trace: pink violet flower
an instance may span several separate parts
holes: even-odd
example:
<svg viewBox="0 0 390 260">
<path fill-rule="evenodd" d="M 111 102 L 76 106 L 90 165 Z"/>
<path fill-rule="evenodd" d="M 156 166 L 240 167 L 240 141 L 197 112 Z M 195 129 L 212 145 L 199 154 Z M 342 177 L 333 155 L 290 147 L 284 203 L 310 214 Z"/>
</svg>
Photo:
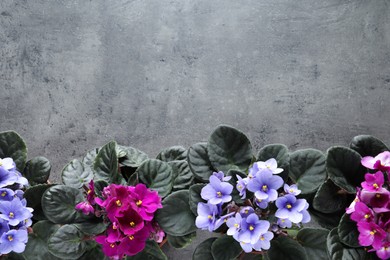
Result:
<svg viewBox="0 0 390 260">
<path fill-rule="evenodd" d="M 382 172 L 379 171 L 374 174 L 370 174 L 370 173 L 365 174 L 365 181 L 361 183 L 362 188 L 368 191 L 375 192 L 382 190 L 382 187 L 384 183 L 384 177 Z"/>
<path fill-rule="evenodd" d="M 106 238 L 107 242 L 112 243 L 114 243 L 120 241 L 123 236 L 124 236 L 120 230 L 119 229 L 118 225 L 114 222 L 112 225 L 107 228 L 107 236 Z"/>
<path fill-rule="evenodd" d="M 133 199 L 131 202 L 131 206 L 138 211 L 144 220 L 149 221 L 153 219 L 155 211 L 160 208 L 162 208 L 161 199 L 156 191 L 149 190 L 144 184 L 138 184 L 134 187 L 129 187 L 129 194 Z"/>
<path fill-rule="evenodd" d="M 361 164 L 367 168 L 372 169 L 374 169 L 386 171 L 390 170 L 390 152 L 388 151 L 384 151 L 386 152 L 383 152 L 374 157 L 368 156 L 362 158 L 361 163 Z"/>
<path fill-rule="evenodd" d="M 119 247 L 119 252 L 130 256 L 135 255 L 140 252 L 145 248 L 146 241 L 148 240 L 150 232 L 150 227 L 146 226 L 142 229 L 136 233 L 132 235 L 126 236 L 121 240 Z"/>
<path fill-rule="evenodd" d="M 360 221 L 369 222 L 373 222 L 374 220 L 374 212 L 365 204 L 361 202 L 357 202 L 355 206 L 355 211 L 351 214 L 350 218 L 356 222 L 362 222 Z"/>
<path fill-rule="evenodd" d="M 109 257 L 117 257 L 118 259 L 123 257 L 123 253 L 122 255 L 119 255 L 118 247 L 119 243 L 120 242 L 111 243 L 107 241 L 106 236 L 102 235 L 98 236 L 96 236 L 95 239 L 96 242 L 102 245 L 102 250 L 105 255 Z"/>
<path fill-rule="evenodd" d="M 360 193 L 360 198 L 359 196 L 360 201 L 369 206 L 374 210 L 374 212 L 380 213 L 381 212 L 387 211 L 389 201 L 390 197 L 390 192 L 383 188 L 378 192 L 370 192 L 363 189 Z"/>
<path fill-rule="evenodd" d="M 149 238 L 157 242 L 157 243 L 161 243 L 163 240 L 165 236 L 165 234 L 164 232 L 160 227 L 157 222 L 153 222 L 152 226 L 152 230 L 151 230 Z"/>
<path fill-rule="evenodd" d="M 82 213 L 86 215 L 87 215 L 91 213 L 94 213 L 94 209 L 92 205 L 87 201 L 83 201 L 83 202 L 78 203 L 75 207 L 76 210 L 84 212 Z"/>
<path fill-rule="evenodd" d="M 88 186 L 87 196 L 87 200 L 91 205 L 95 205 L 96 204 L 95 199 L 95 193 L 94 184 L 93 180 L 91 180 Z"/>
<path fill-rule="evenodd" d="M 358 230 L 360 234 L 358 238 L 359 240 L 360 245 L 364 246 L 368 246 L 372 245 L 374 249 L 376 249 L 380 247 L 383 239 L 385 238 L 387 234 L 386 233 L 383 229 L 376 224 L 372 222 L 364 222 L 362 221 L 357 223 Z"/>
<path fill-rule="evenodd" d="M 357 194 L 355 198 L 352 202 L 348 208 L 346 208 L 346 213 L 349 214 L 353 213 L 355 211 L 355 207 L 356 203 L 360 201 L 360 195 L 361 189 L 359 188 L 357 188 Z"/>
<path fill-rule="evenodd" d="M 382 244 L 376 251 L 376 255 L 381 259 L 389 259 L 390 257 L 390 242 L 388 241 L 387 241 L 383 243 Z"/>
<path fill-rule="evenodd" d="M 132 235 L 143 228 L 144 226 L 144 219 L 139 215 L 137 211 L 130 207 L 125 211 L 123 212 L 123 216 L 117 218 L 118 223 L 121 231 L 126 235 Z"/>
</svg>

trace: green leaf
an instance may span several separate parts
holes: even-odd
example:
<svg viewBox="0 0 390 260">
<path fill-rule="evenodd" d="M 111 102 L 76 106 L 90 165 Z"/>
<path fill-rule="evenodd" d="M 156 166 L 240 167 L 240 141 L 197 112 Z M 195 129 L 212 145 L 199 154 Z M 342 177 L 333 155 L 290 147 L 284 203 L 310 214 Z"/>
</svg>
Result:
<svg viewBox="0 0 390 260">
<path fill-rule="evenodd" d="M 171 161 L 182 160 L 186 160 L 187 156 L 187 149 L 181 146 L 172 146 L 162 151 L 157 155 L 157 159 L 167 162 Z"/>
<path fill-rule="evenodd" d="M 330 179 L 338 186 L 343 189 L 352 194 L 356 194 L 356 189 L 364 180 L 364 176 L 366 172 L 365 168 L 361 164 L 361 157 L 358 153 L 351 149 L 344 147 L 331 147 L 327 152 L 326 164 L 326 168 Z"/>
<path fill-rule="evenodd" d="M 20 135 L 13 131 L 7 131 L 5 132 L 0 132 L 0 158 L 2 158 L 11 157 L 14 161 L 19 172 L 22 172 L 25 167 L 26 162 L 27 158 L 27 149 L 26 145 L 24 141 L 21 137 Z"/>
<path fill-rule="evenodd" d="M 206 186 L 206 184 L 195 184 L 191 186 L 189 190 L 189 205 L 192 212 L 197 216 L 197 206 L 199 202 L 203 202 L 206 203 L 206 201 L 201 198 L 201 192 L 202 188 Z"/>
<path fill-rule="evenodd" d="M 107 226 L 105 223 L 103 223 L 101 219 L 95 218 L 94 219 L 87 221 L 74 224 L 80 231 L 87 235 L 97 235 L 104 232 L 106 230 Z"/>
<path fill-rule="evenodd" d="M 203 182 L 208 182 L 210 177 L 214 171 L 214 169 L 212 166 L 208 156 L 207 149 L 207 143 L 196 143 L 189 148 L 187 159 L 190 168 L 195 177 L 196 178 Z"/>
<path fill-rule="evenodd" d="M 193 254 L 192 259 L 195 260 L 214 260 L 213 256 L 211 252 L 211 248 L 213 243 L 214 243 L 217 238 L 216 237 L 212 237 L 205 240 L 197 246 Z"/>
<path fill-rule="evenodd" d="M 290 156 L 288 150 L 288 149 L 285 145 L 281 144 L 272 144 L 264 146 L 258 153 L 257 156 L 257 161 L 266 161 L 269 159 L 274 158 L 277 162 L 278 168 L 282 168 L 284 171 L 278 175 L 285 180 L 286 180 L 289 174 L 290 162 Z"/>
<path fill-rule="evenodd" d="M 167 235 L 168 243 L 173 247 L 178 249 L 187 247 L 192 241 L 196 236 L 196 232 L 195 232 L 182 236 L 177 236 Z"/>
<path fill-rule="evenodd" d="M 150 159 L 143 162 L 139 167 L 136 172 L 140 181 L 146 185 L 150 189 L 158 191 L 159 195 L 163 198 L 169 194 L 172 190 L 173 172 L 171 167 L 168 163 L 158 160 L 154 159 Z"/>
<path fill-rule="evenodd" d="M 240 245 L 232 236 L 224 235 L 220 237 L 219 237 L 212 243 L 211 250 L 212 255 L 214 259 L 235 259 L 239 256 L 242 251 L 242 249 Z"/>
<path fill-rule="evenodd" d="M 98 260 L 109 260 L 109 258 L 103 254 L 102 247 L 101 245 L 94 241 L 88 241 L 88 248 L 86 251 L 78 260 L 89 260 L 93 259 Z"/>
<path fill-rule="evenodd" d="M 342 244 L 338 235 L 338 231 L 337 228 L 333 228 L 328 235 L 327 240 L 327 244 L 328 256 L 333 260 L 337 260 L 341 259 L 346 260 L 353 260 L 364 259 L 366 254 L 363 248 L 351 248 L 347 247 Z"/>
<path fill-rule="evenodd" d="M 169 161 L 168 164 L 172 167 L 173 173 L 173 190 L 175 190 L 188 189 L 193 183 L 193 179 L 194 177 L 188 165 L 187 161 L 182 160 L 180 161 Z"/>
<path fill-rule="evenodd" d="M 100 148 L 94 148 L 86 153 L 86 154 L 83 158 L 82 162 L 83 164 L 92 168 L 97 155 L 99 152 Z"/>
<path fill-rule="evenodd" d="M 189 190 L 180 190 L 173 193 L 166 197 L 162 202 L 163 208 L 158 210 L 155 216 L 157 221 L 160 226 L 167 234 L 175 236 L 181 236 L 189 234 L 193 232 L 197 229 L 195 225 L 195 216 L 192 212 L 189 206 Z"/>
<path fill-rule="evenodd" d="M 76 204 L 84 200 L 84 196 L 78 189 L 71 187 L 63 185 L 57 185 L 52 187 L 51 187 L 44 192 L 42 198 L 42 208 L 46 217 L 54 223 L 63 224 L 76 222 L 74 221 L 79 218 L 81 213 L 77 212 L 75 209 Z"/>
<path fill-rule="evenodd" d="M 340 220 L 343 213 L 343 211 L 334 213 L 327 214 L 319 212 L 315 210 L 310 208 L 309 211 L 310 215 L 313 220 L 314 223 L 318 223 L 321 227 L 328 229 L 331 229 L 338 226 Z"/>
<path fill-rule="evenodd" d="M 87 244 L 85 240 L 83 240 L 84 237 L 82 232 L 75 226 L 66 224 L 62 226 L 49 238 L 48 242 L 48 246 L 50 253 L 57 257 L 65 259 L 76 259 L 82 256 L 87 249 Z"/>
<path fill-rule="evenodd" d="M 220 171 L 227 172 L 231 169 L 235 169 L 243 171 L 247 170 L 251 162 L 252 158 L 252 147 L 250 142 L 248 138 L 243 133 L 236 129 L 229 126 L 221 125 L 210 136 L 207 148 L 208 153 L 210 161 L 214 168 Z"/>
<path fill-rule="evenodd" d="M 26 245 L 25 251 L 23 253 L 26 259 L 33 260 L 51 259 L 55 260 L 59 259 L 50 253 L 48 249 L 47 242 L 49 238 L 52 234 L 58 230 L 59 226 L 49 221 L 40 221 L 33 225 L 33 233 L 29 233 L 28 238 L 28 242 Z"/>
<path fill-rule="evenodd" d="M 315 196 L 313 200 L 313 208 L 318 211 L 324 213 L 332 213 L 337 212 L 344 209 L 348 206 L 351 201 L 349 194 L 345 192 L 333 183 L 331 179 L 329 179 L 321 185 L 317 191 Z"/>
<path fill-rule="evenodd" d="M 318 228 L 304 228 L 299 231 L 297 235 L 297 239 L 302 246 L 305 250 L 308 259 L 319 259 L 317 260 L 324 259 L 328 259 L 326 243 L 326 240 L 330 230 Z"/>
<path fill-rule="evenodd" d="M 167 256 L 163 253 L 158 245 L 155 241 L 149 240 L 146 243 L 145 249 L 134 256 L 127 256 L 126 259 L 129 260 L 143 260 L 147 259 L 154 260 L 168 260 Z"/>
<path fill-rule="evenodd" d="M 342 217 L 338 226 L 338 234 L 340 241 L 341 242 L 346 245 L 350 247 L 361 247 L 358 240 L 359 232 L 357 228 L 356 222 L 350 219 L 350 215 L 349 215 L 345 213 Z"/>
<path fill-rule="evenodd" d="M 302 194 L 307 194 L 315 192 L 319 187 L 326 179 L 326 171 L 325 164 L 326 160 L 325 156 L 321 151 L 313 149 L 302 149 L 294 152 L 290 154 L 290 171 L 289 175 L 292 180 L 297 183 L 298 187 L 302 192 Z"/>
<path fill-rule="evenodd" d="M 349 147 L 359 153 L 362 157 L 369 156 L 370 156 L 374 157 L 380 153 L 385 151 L 389 151 L 389 149 L 382 141 L 375 137 L 370 135 L 358 135 L 360 136 L 355 136 L 352 140 Z"/>
<path fill-rule="evenodd" d="M 78 189 L 82 187 L 84 185 L 88 185 L 89 183 L 93 178 L 93 173 L 90 167 L 84 167 L 83 163 L 76 159 L 74 159 L 69 163 L 65 166 L 61 173 L 62 181 L 65 185 L 73 187 Z"/>
<path fill-rule="evenodd" d="M 271 246 L 266 255 L 265 254 L 266 259 L 275 260 L 283 259 L 284 260 L 294 260 L 298 259 L 300 260 L 304 260 L 308 259 L 304 248 L 296 241 L 288 237 L 278 237 L 278 238 L 271 240 Z"/>
<path fill-rule="evenodd" d="M 27 206 L 33 208 L 34 210 L 33 215 L 33 219 L 38 220 L 42 220 L 46 219 L 46 216 L 44 215 L 41 203 L 42 197 L 45 191 L 49 188 L 53 186 L 55 186 L 55 184 L 37 184 L 39 185 L 32 186 L 27 189 L 24 194 L 24 197 L 27 201 Z"/>
<path fill-rule="evenodd" d="M 98 197 L 102 197 L 102 192 L 104 188 L 108 186 L 108 183 L 102 180 L 98 180 L 100 181 L 95 181 L 94 184 L 95 193 Z"/>
<path fill-rule="evenodd" d="M 125 151 L 126 151 L 126 155 L 124 157 L 120 162 L 124 165 L 129 167 L 138 168 L 142 163 L 148 159 L 149 159 L 147 154 L 135 148 L 132 147 L 118 146 Z"/>
<path fill-rule="evenodd" d="M 116 142 L 112 141 L 102 147 L 97 155 L 93 166 L 95 173 L 95 180 L 103 180 L 109 183 L 120 183 L 120 177 L 118 171 L 118 160 L 116 150 Z"/>
<path fill-rule="evenodd" d="M 29 180 L 30 185 L 42 184 L 46 183 L 49 177 L 51 169 L 51 165 L 48 159 L 40 156 L 41 157 L 36 157 L 28 161 L 25 167 L 23 172 L 24 176 Z"/>
</svg>

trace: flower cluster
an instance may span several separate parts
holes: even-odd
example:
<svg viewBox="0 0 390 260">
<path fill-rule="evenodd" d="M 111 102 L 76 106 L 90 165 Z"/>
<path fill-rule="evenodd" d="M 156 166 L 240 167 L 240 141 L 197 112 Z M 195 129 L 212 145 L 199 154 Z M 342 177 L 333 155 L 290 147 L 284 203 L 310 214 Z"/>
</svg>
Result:
<svg viewBox="0 0 390 260">
<path fill-rule="evenodd" d="M 291 228 L 293 224 L 306 223 L 310 221 L 310 216 L 307 210 L 309 206 L 305 199 L 297 199 L 296 197 L 300 192 L 295 184 L 290 186 L 284 183 L 283 179 L 278 174 L 284 170 L 277 167 L 277 162 L 273 158 L 263 162 L 255 162 L 249 170 L 247 177 L 243 178 L 237 174 L 237 181 L 236 188 L 240 196 L 245 202 L 241 204 L 232 200 L 233 185 L 228 182 L 232 176 L 225 177 L 223 172 L 216 172 L 211 175 L 209 179 L 209 183 L 201 190 L 201 197 L 208 203 L 198 202 L 196 225 L 199 228 L 214 231 L 226 223 L 228 229 L 226 234 L 231 236 L 240 243 L 242 249 L 246 252 L 266 250 L 270 248 L 270 240 L 277 234 L 281 232 L 281 228 Z M 271 212 L 270 203 L 276 204 L 276 212 Z M 268 221 L 269 217 L 276 219 L 275 224 Z"/>
<path fill-rule="evenodd" d="M 76 209 L 83 211 L 84 214 L 94 214 L 99 217 L 103 217 L 108 226 L 104 233 L 95 237 L 95 241 L 101 245 L 105 255 L 115 259 L 121 259 L 126 255 L 130 256 L 138 253 L 143 250 L 148 239 L 153 239 L 160 243 L 165 234 L 153 220 L 154 214 L 158 208 L 162 208 L 161 199 L 156 191 L 152 191 L 143 184 L 138 184 L 135 186 L 126 186 L 111 184 L 103 189 L 102 198 L 100 198 L 95 194 L 93 181 L 91 181 L 87 194 L 87 200 L 76 205 Z"/>
<path fill-rule="evenodd" d="M 27 228 L 31 226 L 32 222 L 31 220 L 33 209 L 26 206 L 27 204 L 26 199 L 22 198 L 24 193 L 21 189 L 28 185 L 28 181 L 17 171 L 16 166 L 12 158 L 4 158 L 0 160 L 0 254 L 7 254 L 13 251 L 17 253 L 20 253 L 24 251 L 28 238 Z"/>
<path fill-rule="evenodd" d="M 359 243 L 363 246 L 372 247 L 371 251 L 375 251 L 377 256 L 382 259 L 386 259 L 390 258 L 390 204 L 389 179 L 385 182 L 385 175 L 389 173 L 390 167 L 390 152 L 386 151 L 377 155 L 376 157 L 372 157 L 368 156 L 363 158 L 361 162 L 363 166 L 376 171 L 375 173 L 365 173 L 365 181 L 361 183 L 361 188 L 358 188 L 357 195 L 355 199 L 346 211 L 350 216 L 351 219 L 356 222 L 359 233 Z"/>
</svg>

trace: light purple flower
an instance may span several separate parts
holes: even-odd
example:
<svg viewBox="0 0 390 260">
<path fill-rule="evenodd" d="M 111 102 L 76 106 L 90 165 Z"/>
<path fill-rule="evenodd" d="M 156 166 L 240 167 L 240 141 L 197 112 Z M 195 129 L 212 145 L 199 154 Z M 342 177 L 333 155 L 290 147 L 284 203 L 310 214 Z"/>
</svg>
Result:
<svg viewBox="0 0 390 260">
<path fill-rule="evenodd" d="M 244 218 L 245 218 L 251 214 L 255 212 L 253 208 L 251 206 L 247 206 L 240 209 L 240 215 Z"/>
<path fill-rule="evenodd" d="M 260 236 L 260 234 L 263 234 L 267 232 L 270 226 L 269 222 L 265 220 L 259 220 L 258 216 L 254 213 L 252 213 L 243 221 L 242 222 L 241 226 L 241 230 L 238 235 L 238 240 L 239 242 L 243 242 L 247 244 L 253 244 L 257 242 Z"/>
<path fill-rule="evenodd" d="M 292 223 L 289 219 L 285 218 L 287 219 L 283 219 L 279 218 L 277 222 L 278 226 L 282 228 L 290 228 L 292 227 Z"/>
<path fill-rule="evenodd" d="M 21 222 L 26 220 L 27 219 L 31 218 L 31 211 L 24 206 L 23 205 L 19 198 L 15 198 L 11 201 L 1 201 L 0 204 L 0 213 L 1 211 L 0 218 L 1 218 L 7 221 L 8 221 L 11 226 L 16 226 Z"/>
<path fill-rule="evenodd" d="M 269 201 L 268 199 L 261 199 L 255 198 L 254 200 L 257 206 L 262 209 L 266 209 L 268 207 Z"/>
<path fill-rule="evenodd" d="M 197 227 L 203 230 L 208 230 L 211 232 L 217 228 L 215 224 L 216 221 L 220 214 L 220 213 L 217 206 L 209 203 L 205 203 L 199 202 L 197 207 L 197 211 L 198 215 L 196 219 L 195 223 Z"/>
<path fill-rule="evenodd" d="M 213 172 L 214 177 L 215 176 L 222 181 L 229 181 L 232 177 L 230 176 L 226 176 L 226 178 L 224 172 L 220 171 L 218 172 Z"/>
<path fill-rule="evenodd" d="M 232 185 L 226 182 L 222 182 L 217 176 L 211 175 L 209 180 L 211 182 L 201 189 L 201 197 L 205 200 L 214 205 L 228 202 L 232 200 L 232 196 L 230 195 L 233 189 Z"/>
<path fill-rule="evenodd" d="M 0 200 L 10 201 L 13 200 L 14 196 L 15 196 L 15 192 L 13 190 L 6 188 L 0 188 Z"/>
<path fill-rule="evenodd" d="M 2 234 L 0 240 L 0 254 L 7 254 L 13 251 L 17 253 L 22 253 L 24 250 L 28 239 L 28 235 L 26 230 L 22 229 L 17 230 L 13 229 L 15 230 L 9 230 L 9 231 Z"/>
<path fill-rule="evenodd" d="M 267 250 L 270 248 L 270 241 L 274 236 L 274 234 L 272 232 L 268 231 L 265 233 L 260 235 L 259 240 L 255 243 L 252 245 L 253 249 L 258 250 L 256 251 L 261 251 L 262 249 Z"/>
<path fill-rule="evenodd" d="M 303 211 L 307 203 L 305 199 L 296 199 L 295 195 L 288 194 L 286 195 L 278 198 L 275 203 L 278 209 L 275 213 L 275 216 L 282 219 L 288 219 L 292 222 L 294 223 L 298 223 L 302 221 L 303 217 L 303 215 L 301 211 Z"/>
<path fill-rule="evenodd" d="M 390 170 L 390 152 L 388 151 L 384 151 L 386 152 L 383 152 L 374 157 L 370 156 L 363 157 L 361 161 L 361 164 L 367 168 L 371 169 L 375 169 L 379 170 L 386 171 Z"/>
<path fill-rule="evenodd" d="M 258 173 L 255 178 L 248 182 L 247 189 L 253 192 L 256 198 L 261 200 L 268 199 L 269 202 L 274 201 L 277 199 L 278 195 L 277 189 L 279 189 L 283 184 L 283 180 L 281 177 L 273 175 L 271 171 L 267 170 L 263 170 L 260 174 Z"/>
<path fill-rule="evenodd" d="M 232 236 L 233 236 L 238 233 L 241 229 L 241 227 L 243 219 L 240 213 L 236 213 L 235 217 L 229 218 L 226 223 L 229 229 L 227 231 L 227 235 Z"/>
<path fill-rule="evenodd" d="M 270 170 L 273 174 L 278 174 L 284 171 L 282 170 L 284 169 L 277 167 L 277 161 L 273 158 L 270 159 L 264 162 L 263 161 L 259 161 L 253 164 L 256 164 L 258 169 L 261 170 L 266 169 Z"/>
<path fill-rule="evenodd" d="M 247 178 L 242 178 L 238 175 L 236 175 L 237 179 L 238 179 L 237 182 L 236 188 L 239 192 L 239 194 L 241 197 L 241 199 L 245 199 L 246 197 L 246 190 L 247 182 L 248 182 Z"/>
<path fill-rule="evenodd" d="M 289 186 L 288 184 L 284 184 L 284 190 L 287 194 L 298 195 L 301 193 L 301 190 L 299 190 L 296 184 L 293 184 Z"/>
<path fill-rule="evenodd" d="M 303 213 L 301 214 L 303 215 L 301 223 L 306 223 L 310 222 L 311 218 L 311 217 L 308 211 L 309 205 L 305 199 L 304 202 L 305 200 L 305 205 L 304 209 L 299 213 Z"/>
</svg>

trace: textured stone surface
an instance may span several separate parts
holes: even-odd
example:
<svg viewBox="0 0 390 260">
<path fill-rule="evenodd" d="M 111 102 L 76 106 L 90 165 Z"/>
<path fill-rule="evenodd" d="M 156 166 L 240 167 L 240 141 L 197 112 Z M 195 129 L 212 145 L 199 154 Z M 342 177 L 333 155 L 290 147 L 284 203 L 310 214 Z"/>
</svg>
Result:
<svg viewBox="0 0 390 260">
<path fill-rule="evenodd" d="M 219 123 L 229 124 L 238 128 L 248 135 L 256 148 L 270 143 L 283 142 L 292 150 L 309 147 L 325 150 L 331 145 L 345 145 L 357 134 L 371 134 L 389 142 L 390 106 L 390 3 L 386 0 L 369 1 L 361 0 L 326 0 L 320 1 L 298 0 L 242 0 L 197 0 L 109 1 L 103 0 L 85 1 L 1 0 L 0 8 L 0 131 L 14 129 L 25 138 L 29 148 L 29 157 L 44 155 L 53 163 L 53 180 L 58 180 L 62 167 L 73 158 L 81 157 L 87 149 L 102 145 L 113 139 L 122 144 L 134 146 L 154 157 L 162 148 L 178 144 L 187 146 L 206 139 Z M 193 248 L 169 252 L 172 259 L 189 258 Z"/>
</svg>

